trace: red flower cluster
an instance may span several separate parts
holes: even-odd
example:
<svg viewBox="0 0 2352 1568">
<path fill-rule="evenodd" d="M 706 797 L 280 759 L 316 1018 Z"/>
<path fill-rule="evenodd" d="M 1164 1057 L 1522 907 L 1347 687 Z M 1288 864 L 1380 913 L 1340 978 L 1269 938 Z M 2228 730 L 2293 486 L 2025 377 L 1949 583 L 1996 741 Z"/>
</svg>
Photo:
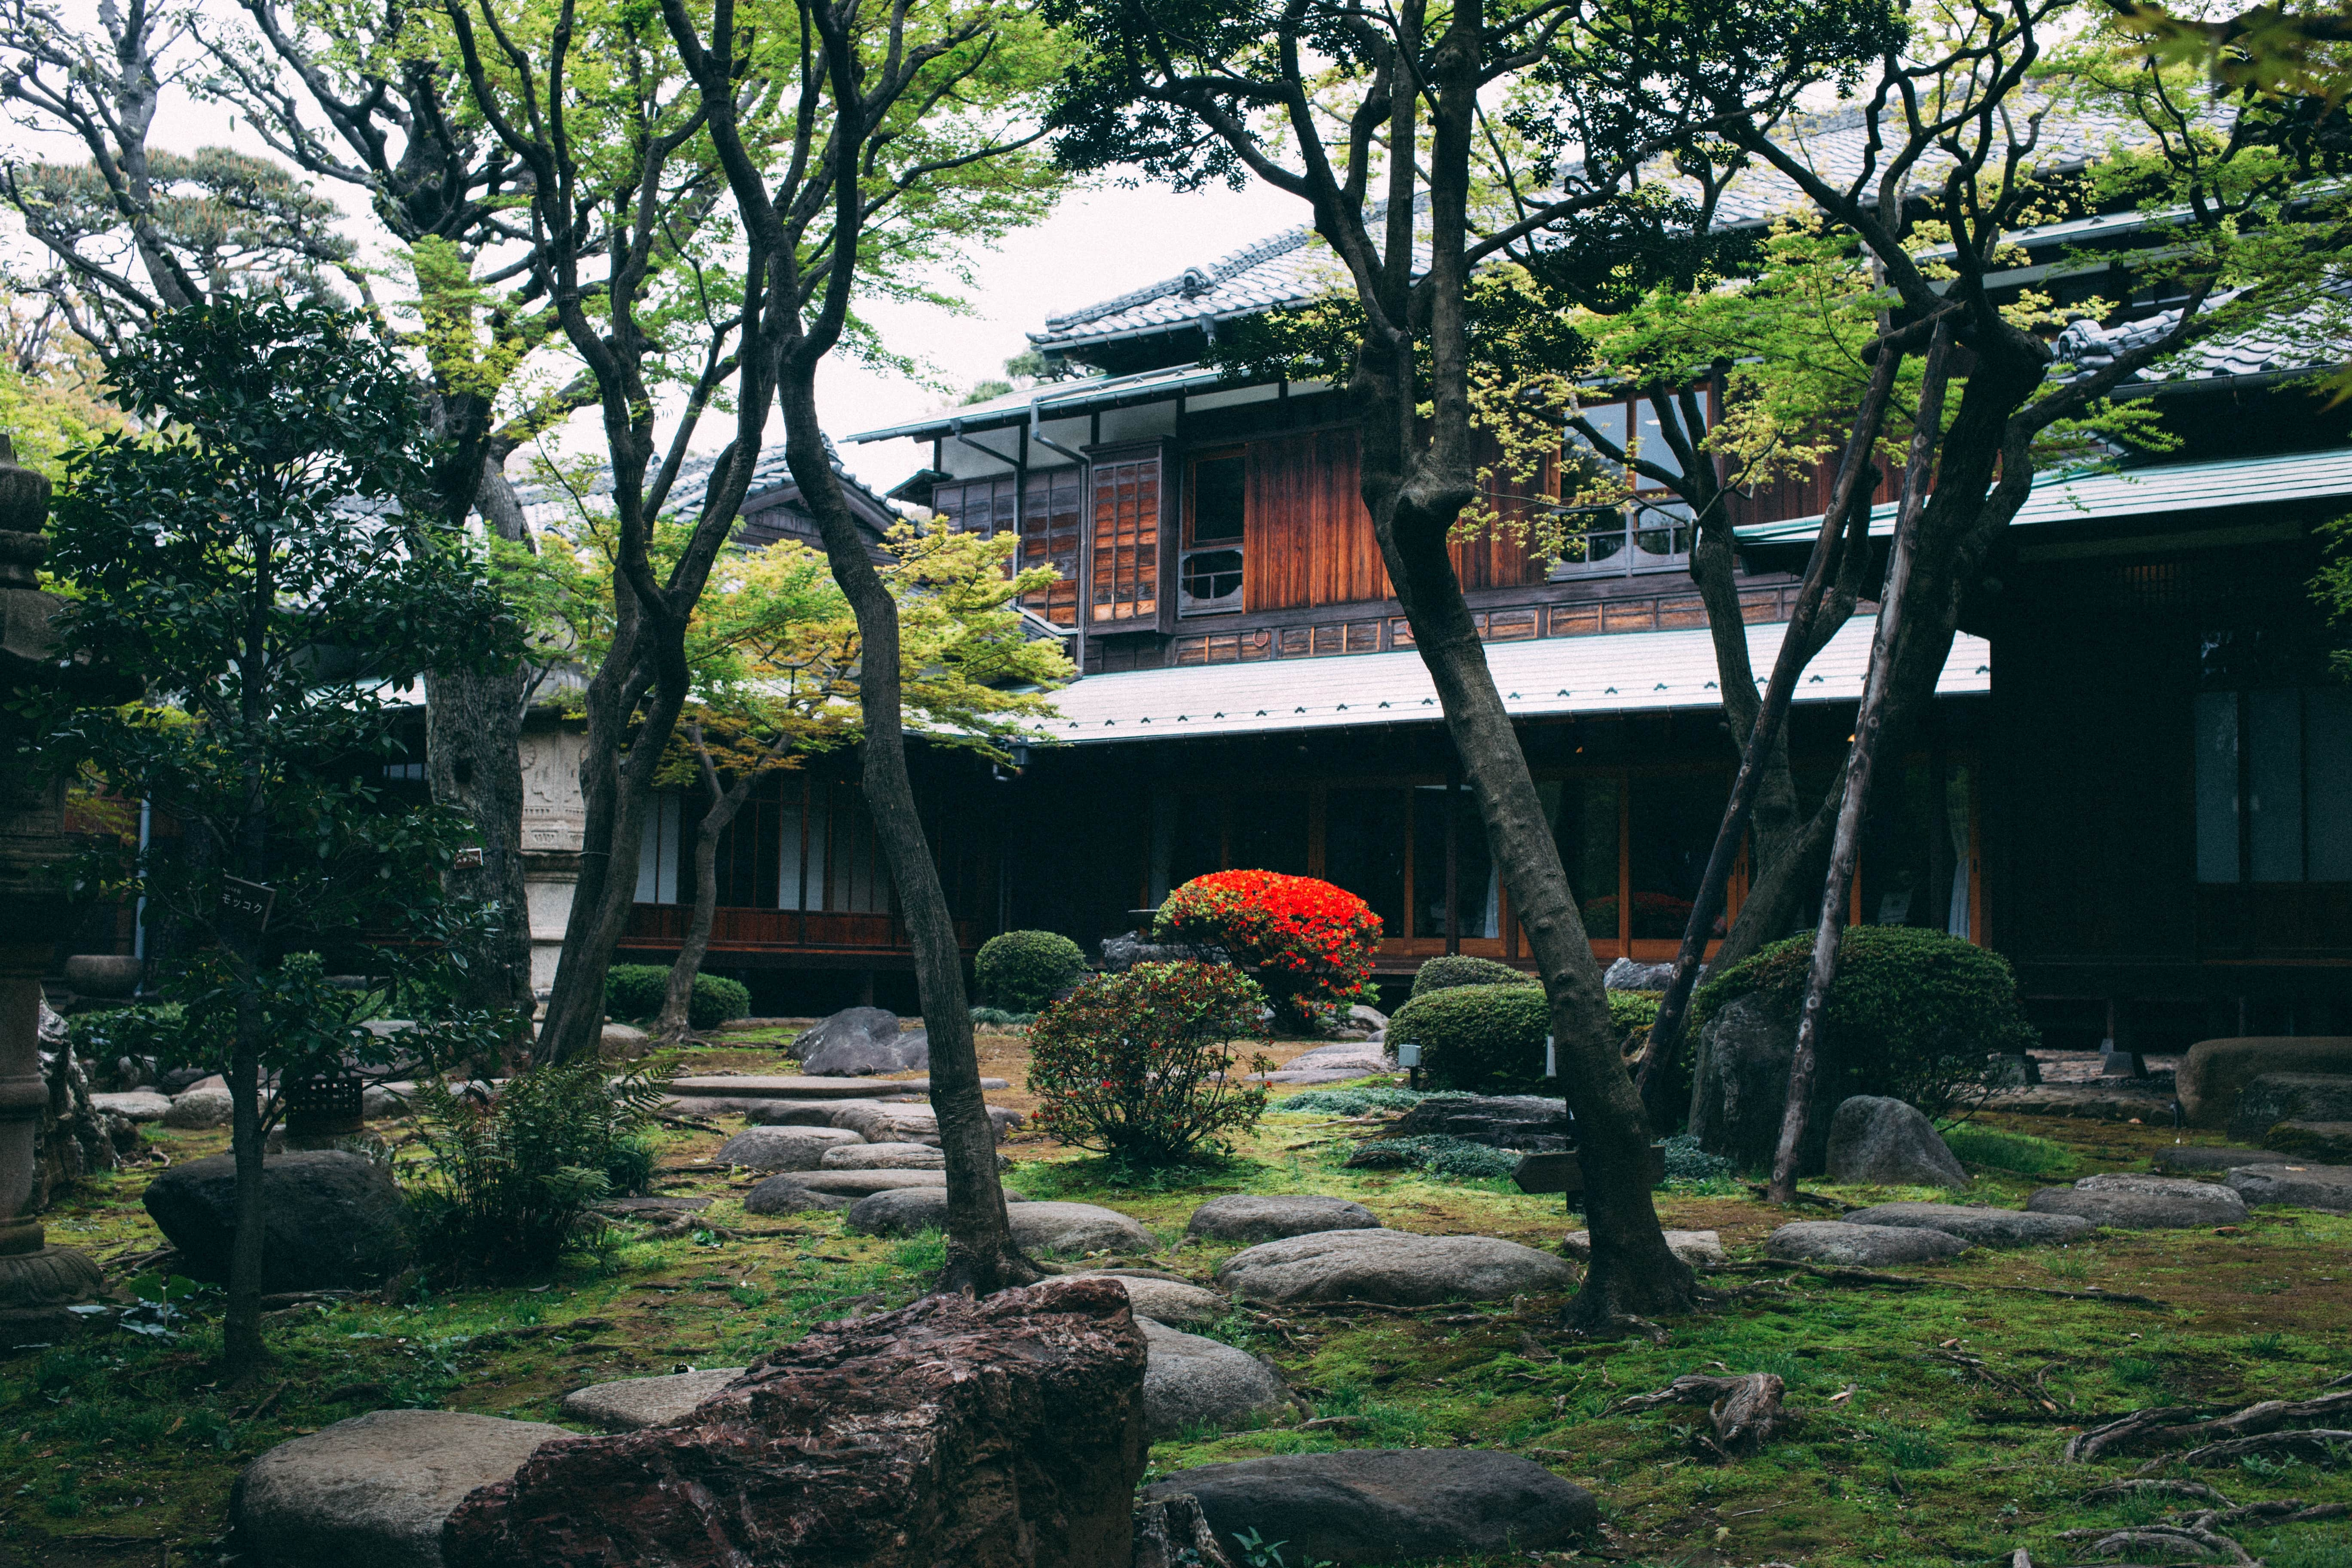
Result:
<svg viewBox="0 0 2352 1568">
<path fill-rule="evenodd" d="M 1254 971 L 1264 988 L 1297 1024 L 1307 1022 L 1317 1009 L 1344 1006 L 1369 994 L 1368 981 L 1383 925 L 1362 899 L 1324 880 L 1254 869 L 1238 869 L 1201 876 L 1173 890 L 1159 911 L 1155 931 L 1163 939 L 1222 948 L 1238 966 Z"/>
</svg>

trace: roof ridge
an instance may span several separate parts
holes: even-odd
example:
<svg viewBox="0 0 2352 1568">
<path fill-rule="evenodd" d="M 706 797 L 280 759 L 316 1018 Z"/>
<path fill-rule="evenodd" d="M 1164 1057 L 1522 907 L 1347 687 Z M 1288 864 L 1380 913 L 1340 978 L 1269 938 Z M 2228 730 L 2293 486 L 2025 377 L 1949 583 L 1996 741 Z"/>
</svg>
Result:
<svg viewBox="0 0 2352 1568">
<path fill-rule="evenodd" d="M 1276 257 L 1304 247 L 1311 236 L 1311 226 L 1300 225 L 1263 238 L 1214 261 L 1206 268 L 1188 268 L 1180 274 L 1077 310 L 1046 317 L 1045 324 L 1048 333 L 1098 320 L 1175 293 L 1192 298 Z"/>
</svg>

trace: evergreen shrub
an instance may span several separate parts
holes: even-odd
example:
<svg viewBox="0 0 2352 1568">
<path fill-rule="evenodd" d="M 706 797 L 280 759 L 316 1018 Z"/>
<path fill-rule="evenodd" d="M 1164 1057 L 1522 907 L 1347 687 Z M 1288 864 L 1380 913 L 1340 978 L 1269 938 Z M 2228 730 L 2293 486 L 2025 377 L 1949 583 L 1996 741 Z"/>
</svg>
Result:
<svg viewBox="0 0 2352 1568">
<path fill-rule="evenodd" d="M 1412 997 L 1417 998 L 1433 992 L 1460 986 L 1538 983 L 1532 975 L 1496 961 L 1467 955 L 1448 955 L 1427 960 L 1415 973 L 1411 991 Z"/>
<path fill-rule="evenodd" d="M 671 970 L 667 965 L 614 965 L 608 970 L 605 987 L 605 1014 L 614 1018 L 634 1021 L 648 1020 L 657 1016 L 666 1000 Z M 688 1026 L 704 1031 L 729 1020 L 751 1016 L 751 999 L 748 987 L 736 980 L 704 973 L 697 974 L 688 1005 Z"/>
<path fill-rule="evenodd" d="M 1867 1094 L 1902 1100 L 1931 1116 L 1942 1116 L 1983 1084 L 1988 1055 L 2022 1053 L 2039 1047 L 2039 1036 L 2023 1016 L 2011 966 L 1997 953 L 1939 931 L 1897 926 L 1858 926 L 1843 932 L 1823 1018 L 1820 1071 L 1838 1099 Z M 1690 1027 L 1699 1028 L 1714 1012 L 1741 996 L 1756 996 L 1773 1016 L 1792 1028 L 1802 1003 L 1811 960 L 1812 934 L 1805 933 L 1768 946 L 1701 987 L 1693 1000 Z"/>
<path fill-rule="evenodd" d="M 1034 1125 L 1061 1142 L 1101 1152 L 1130 1166 L 1155 1168 L 1186 1163 L 1197 1148 L 1219 1145 L 1222 1132 L 1254 1125 L 1266 1106 L 1266 1089 L 1241 1079 L 1232 1042 L 1255 1034 L 1265 997 L 1252 979 L 1229 966 L 1186 962 L 1139 963 L 1121 973 L 1094 975 L 1043 1013 L 1030 1030 L 1029 1088 L 1041 1098 Z M 1265 1071 L 1272 1064 L 1261 1055 L 1252 1059 L 1252 1071 Z"/>
<path fill-rule="evenodd" d="M 1082 979 L 1086 972 L 1085 954 L 1076 942 L 1057 932 L 1026 930 L 1003 932 L 983 943 L 975 957 L 975 976 L 982 1003 L 988 1007 L 1013 1014 L 1035 1013 Z"/>
<path fill-rule="evenodd" d="M 1543 987 L 1516 978 L 1511 983 L 1455 984 L 1415 996 L 1392 1017 L 1386 1037 L 1391 1042 L 1418 1044 L 1425 1079 L 1437 1089 L 1487 1093 L 1532 1093 L 1544 1086 L 1544 1041 L 1549 1031 L 1549 1002 Z"/>
</svg>

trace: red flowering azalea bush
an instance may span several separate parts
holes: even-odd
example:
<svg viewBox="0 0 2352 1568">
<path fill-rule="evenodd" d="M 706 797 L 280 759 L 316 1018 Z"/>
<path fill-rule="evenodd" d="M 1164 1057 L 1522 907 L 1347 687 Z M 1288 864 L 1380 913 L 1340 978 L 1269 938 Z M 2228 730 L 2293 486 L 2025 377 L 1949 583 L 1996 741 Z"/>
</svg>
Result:
<svg viewBox="0 0 2352 1568">
<path fill-rule="evenodd" d="M 1224 1131 L 1254 1125 L 1265 1109 L 1266 1090 L 1230 1077 L 1235 1060 L 1232 1041 L 1255 1036 L 1264 999 L 1255 983 L 1228 965 L 1187 962 L 1139 963 L 1123 973 L 1093 976 L 1043 1013 L 1030 1029 L 1029 1088 L 1041 1098 L 1033 1123 L 1057 1140 L 1139 1166 L 1179 1165 Z M 1252 1071 L 1267 1071 L 1273 1062 L 1260 1055 L 1252 1060 Z"/>
<path fill-rule="evenodd" d="M 1222 949 L 1235 964 L 1255 973 L 1286 1028 L 1310 1031 L 1323 1017 L 1370 995 L 1369 979 L 1383 925 L 1364 900 L 1326 880 L 1252 869 L 1212 873 L 1192 879 L 1171 892 L 1158 912 L 1154 931 L 1160 940 Z"/>
</svg>

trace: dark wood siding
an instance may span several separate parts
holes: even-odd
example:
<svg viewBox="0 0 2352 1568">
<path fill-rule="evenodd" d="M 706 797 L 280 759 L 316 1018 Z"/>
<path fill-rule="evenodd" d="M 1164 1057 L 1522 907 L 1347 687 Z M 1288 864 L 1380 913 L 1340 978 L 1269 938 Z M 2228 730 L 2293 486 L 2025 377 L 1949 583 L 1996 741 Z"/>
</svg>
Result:
<svg viewBox="0 0 2352 1568">
<path fill-rule="evenodd" d="M 1338 427 L 1250 443 L 1244 596 L 1247 610 L 1268 610 L 1386 599 L 1391 591 L 1368 511 L 1361 501 L 1359 443 L 1354 431 Z"/>
</svg>

